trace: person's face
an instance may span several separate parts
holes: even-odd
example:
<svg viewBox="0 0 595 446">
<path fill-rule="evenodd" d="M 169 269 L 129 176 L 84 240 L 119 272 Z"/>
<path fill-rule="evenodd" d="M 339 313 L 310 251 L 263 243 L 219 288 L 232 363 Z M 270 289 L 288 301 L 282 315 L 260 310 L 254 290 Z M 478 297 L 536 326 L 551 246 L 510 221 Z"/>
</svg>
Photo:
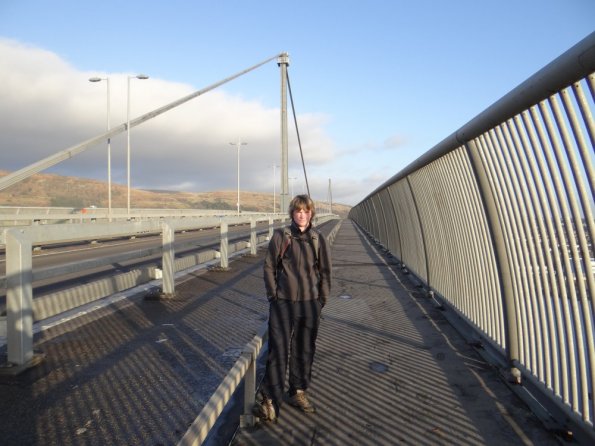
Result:
<svg viewBox="0 0 595 446">
<path fill-rule="evenodd" d="M 307 228 L 309 224 L 312 217 L 312 211 L 305 209 L 297 209 L 293 211 L 293 219 L 296 224 L 302 232 Z"/>
</svg>

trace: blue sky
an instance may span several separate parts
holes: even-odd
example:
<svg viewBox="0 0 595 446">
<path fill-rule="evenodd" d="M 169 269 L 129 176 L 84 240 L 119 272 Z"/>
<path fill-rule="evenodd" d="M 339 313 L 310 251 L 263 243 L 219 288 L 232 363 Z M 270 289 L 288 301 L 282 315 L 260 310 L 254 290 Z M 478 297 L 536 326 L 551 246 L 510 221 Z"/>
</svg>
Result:
<svg viewBox="0 0 595 446">
<path fill-rule="evenodd" d="M 313 1 L 288 2 L 268 1 L 105 1 L 99 2 L 23 0 L 0 0 L 0 169 L 16 170 L 105 131 L 106 89 L 86 81 L 90 76 L 110 77 L 112 127 L 125 121 L 127 74 L 147 73 L 151 79 L 131 82 L 131 110 L 134 117 L 207 86 L 281 52 L 290 53 L 289 73 L 312 194 L 317 200 L 326 198 L 329 177 L 333 184 L 333 200 L 352 205 L 540 69 L 595 30 L 595 0 L 519 0 Z M 241 151 L 242 190 L 273 192 L 272 163 L 279 164 L 279 68 L 274 61 L 197 99 L 175 111 L 133 129 L 133 187 L 199 191 L 236 189 L 236 151 L 228 143 L 241 138 L 248 143 Z M 106 181 L 105 146 L 100 145 L 47 171 Z M 302 192 L 304 187 L 293 122 L 290 113 L 290 176 L 295 177 L 294 192 Z M 125 184 L 125 137 L 115 137 L 112 145 L 114 182 Z"/>
</svg>

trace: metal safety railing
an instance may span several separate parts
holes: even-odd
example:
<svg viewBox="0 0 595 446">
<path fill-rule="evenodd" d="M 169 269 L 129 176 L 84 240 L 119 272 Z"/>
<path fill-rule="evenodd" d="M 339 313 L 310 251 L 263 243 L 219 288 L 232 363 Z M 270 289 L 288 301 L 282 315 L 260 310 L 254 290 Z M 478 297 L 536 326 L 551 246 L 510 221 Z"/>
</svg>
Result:
<svg viewBox="0 0 595 446">
<path fill-rule="evenodd" d="M 573 436 L 592 442 L 594 438 L 595 403 L 593 395 L 595 388 L 595 262 L 594 258 L 595 124 L 593 117 L 595 92 L 595 37 L 593 33 L 379 187 L 351 210 L 350 217 L 386 248 L 411 272 L 425 284 L 429 293 L 473 330 L 473 335 L 506 364 L 515 380 L 545 407 L 551 422 Z"/>
<path fill-rule="evenodd" d="M 229 371 L 182 438 L 178 443 L 178 446 L 200 446 L 207 439 L 210 432 L 242 381 L 244 381 L 243 406 L 243 412 L 240 418 L 240 427 L 253 427 L 257 421 L 252 410 L 256 400 L 257 381 L 256 364 L 264 343 L 268 338 L 268 319 L 262 325 L 252 339 L 248 342 L 234 365 Z M 325 218 L 324 221 L 335 220 L 331 223 L 332 229 L 325 235 L 328 242 L 331 246 L 341 226 L 341 220 L 333 218 Z"/>
<path fill-rule="evenodd" d="M 244 216 L 168 219 L 118 223 L 38 225 L 8 229 L 0 232 L 0 245 L 6 246 L 6 277 L 0 277 L 0 287 L 6 287 L 6 337 L 8 366 L 20 370 L 35 364 L 33 349 L 33 324 L 97 300 L 157 279 L 161 281 L 162 294 L 166 297 L 175 296 L 175 273 L 193 268 L 200 264 L 216 261 L 223 270 L 229 267 L 229 254 L 250 248 L 250 254 L 256 254 L 256 246 L 271 238 L 275 224 L 286 221 L 288 217 L 279 215 L 275 218 L 269 217 L 259 218 Z M 149 234 L 161 234 L 161 245 L 155 248 L 138 249 L 128 253 L 122 253 L 39 269 L 33 269 L 33 246 L 40 243 L 47 244 L 66 242 L 108 239 L 116 237 L 132 237 Z M 33 298 L 33 283 L 38 280 L 57 278 L 126 260 L 140 259 L 157 254 L 161 256 L 161 267 L 147 266 L 135 268 L 130 271 Z M 206 228 L 220 228 L 220 250 L 208 249 L 176 258 L 175 245 L 175 233 L 189 230 L 199 230 Z M 239 225 L 250 224 L 250 241 L 229 242 L 229 225 Z M 337 218 L 330 214 L 316 215 L 316 225 Z M 269 222 L 266 234 L 257 234 L 257 221 Z"/>
</svg>

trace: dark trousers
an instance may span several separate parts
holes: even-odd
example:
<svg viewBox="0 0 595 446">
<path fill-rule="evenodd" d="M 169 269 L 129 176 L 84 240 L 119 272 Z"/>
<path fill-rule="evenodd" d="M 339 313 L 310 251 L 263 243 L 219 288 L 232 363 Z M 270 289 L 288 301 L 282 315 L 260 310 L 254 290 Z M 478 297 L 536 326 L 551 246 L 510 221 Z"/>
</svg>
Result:
<svg viewBox="0 0 595 446">
<path fill-rule="evenodd" d="M 288 361 L 289 361 L 289 393 L 294 394 L 296 390 L 306 390 L 310 382 L 321 311 L 321 304 L 316 300 L 292 302 L 288 300 L 279 299 L 270 303 L 268 328 L 269 332 L 267 361 L 265 374 L 262 386 L 262 392 L 267 398 L 271 398 L 279 405 L 281 404 Z"/>
</svg>

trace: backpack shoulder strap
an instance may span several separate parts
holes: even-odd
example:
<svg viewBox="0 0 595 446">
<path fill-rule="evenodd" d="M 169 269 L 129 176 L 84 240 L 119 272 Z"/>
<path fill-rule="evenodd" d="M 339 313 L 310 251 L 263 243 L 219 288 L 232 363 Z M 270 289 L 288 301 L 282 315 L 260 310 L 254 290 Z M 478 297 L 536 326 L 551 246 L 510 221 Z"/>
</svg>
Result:
<svg viewBox="0 0 595 446">
<path fill-rule="evenodd" d="M 312 229 L 311 232 L 311 236 L 316 262 L 318 262 L 319 258 L 319 238 L 318 234 L 316 230 Z"/>
<path fill-rule="evenodd" d="M 290 227 L 286 226 L 283 230 L 283 240 L 278 260 L 281 261 L 281 260 L 289 247 L 291 243 L 291 231 Z"/>
</svg>

